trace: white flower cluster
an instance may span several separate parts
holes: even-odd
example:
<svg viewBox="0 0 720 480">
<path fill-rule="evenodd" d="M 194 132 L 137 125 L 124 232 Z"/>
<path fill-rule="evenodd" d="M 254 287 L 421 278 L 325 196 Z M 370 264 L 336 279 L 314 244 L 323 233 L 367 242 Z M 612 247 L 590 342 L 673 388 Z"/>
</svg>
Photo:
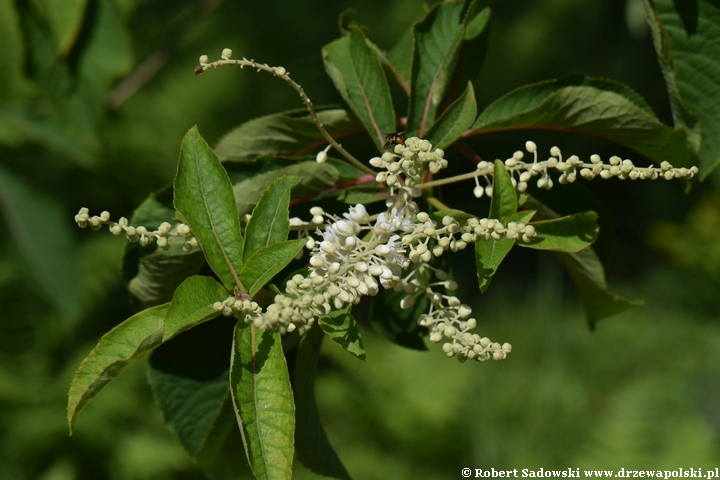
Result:
<svg viewBox="0 0 720 480">
<path fill-rule="evenodd" d="M 622 160 L 619 156 L 612 156 L 607 163 L 603 163 L 599 155 L 591 155 L 590 163 L 584 162 L 577 156 L 573 155 L 564 160 L 559 147 L 553 146 L 550 150 L 550 157 L 544 161 L 538 161 L 537 145 L 529 140 L 525 146 L 527 152 L 533 154 L 533 163 L 527 163 L 523 161 L 525 154 L 521 151 L 517 151 L 509 158 L 505 160 L 505 167 L 512 177 L 512 182 L 519 192 L 525 192 L 531 179 L 538 176 L 537 184 L 538 188 L 551 189 L 554 183 L 549 173 L 552 168 L 561 173 L 558 179 L 560 184 L 573 183 L 577 178 L 578 174 L 584 178 L 590 180 L 598 176 L 604 179 L 616 177 L 622 180 L 628 179 L 635 180 L 653 179 L 663 178 L 667 180 L 684 178 L 691 179 L 698 173 L 698 168 L 694 166 L 689 168 L 675 168 L 664 160 L 659 167 L 638 167 L 629 159 Z M 475 172 L 476 186 L 473 194 L 479 198 L 484 194 L 492 196 L 492 184 L 488 177 L 493 175 L 494 166 L 491 162 L 480 161 Z M 480 176 L 484 176 L 488 183 L 486 187 L 482 188 L 476 179 Z"/>
<path fill-rule="evenodd" d="M 103 225 L 107 225 L 111 233 L 118 235 L 125 233 L 128 240 L 133 243 L 137 242 L 144 246 L 149 244 L 153 241 L 157 242 L 158 247 L 165 250 L 170 247 L 169 238 L 174 237 L 184 237 L 183 250 L 188 252 L 199 245 L 197 240 L 193 235 L 189 226 L 182 223 L 177 224 L 175 228 L 168 222 L 164 222 L 159 226 L 157 230 L 151 231 L 143 226 L 134 227 L 130 225 L 127 218 L 122 217 L 116 222 L 110 220 L 110 212 L 104 211 L 98 216 L 90 216 L 88 208 L 82 207 L 75 217 L 75 221 L 81 229 L 89 227 L 95 231 L 99 230 Z"/>
<path fill-rule="evenodd" d="M 322 240 L 309 239 L 306 247 L 312 251 L 307 277 L 297 274 L 287 282 L 285 292 L 275 296 L 274 302 L 262 313 L 243 308 L 245 321 L 261 328 L 285 332 L 309 328 L 317 318 L 359 302 L 362 297 L 378 295 L 380 287 L 406 292 L 400 307 L 409 309 L 422 294 L 430 297 L 430 310 L 417 321 L 430 329 L 432 342 L 439 342 L 444 338 L 449 340 L 444 349 L 448 356 L 457 356 L 459 360 L 475 359 L 479 361 L 503 359 L 512 348 L 509 344 L 499 345 L 468 331 L 476 326 L 476 319 L 466 319 L 472 311 L 455 298 L 436 292 L 434 288 L 456 289 L 455 282 L 447 280 L 447 274 L 430 266 L 428 262 L 448 249 L 455 251 L 465 248 L 468 242 L 483 238 L 503 238 L 520 235 L 528 241 L 534 236 L 531 225 L 518 230 L 518 224 L 505 226 L 497 220 L 472 219 L 463 226 L 450 216 L 443 217 L 442 225 L 437 225 L 426 212 L 417 212 L 417 205 L 408 194 L 408 188 L 401 188 L 396 198 L 388 201 L 386 210 L 373 221 L 362 204 L 358 204 L 340 217 L 328 215 L 319 207 L 311 208 L 312 223 L 318 226 L 326 220 L 330 221 L 320 233 Z M 440 282 L 431 283 L 431 272 Z"/>
<path fill-rule="evenodd" d="M 262 312 L 262 308 L 255 302 L 247 299 L 242 299 L 234 297 L 229 297 L 222 302 L 215 302 L 213 305 L 214 310 L 220 312 L 225 316 L 230 316 L 234 314 L 242 314 L 254 316 L 258 315 Z"/>
<path fill-rule="evenodd" d="M 395 144 L 392 152 L 386 152 L 380 157 L 374 157 L 369 162 L 373 167 L 386 169 L 388 171 L 377 173 L 376 180 L 381 183 L 385 183 L 391 187 L 397 185 L 401 174 L 406 187 L 412 187 L 423 182 L 425 173 L 429 171 L 434 174 L 447 167 L 448 162 L 444 158 L 444 151 L 438 148 L 433 150 L 429 141 L 415 137 L 405 139 L 404 144 Z"/>
</svg>

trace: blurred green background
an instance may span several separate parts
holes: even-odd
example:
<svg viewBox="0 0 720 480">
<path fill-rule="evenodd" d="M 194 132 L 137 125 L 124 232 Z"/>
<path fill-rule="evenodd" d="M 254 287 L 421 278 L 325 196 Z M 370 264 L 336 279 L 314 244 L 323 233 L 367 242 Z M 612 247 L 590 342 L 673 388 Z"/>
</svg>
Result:
<svg viewBox="0 0 720 480">
<path fill-rule="evenodd" d="M 227 68 L 195 77 L 192 71 L 201 53 L 217 59 L 223 47 L 231 47 L 236 55 L 286 67 L 317 105 L 341 102 L 323 68 L 319 48 L 338 36 L 337 16 L 349 6 L 358 8 L 357 21 L 369 25 L 372 38 L 389 50 L 403 31 L 424 14 L 429 5 L 411 0 L 357 2 L 320 0 L 247 2 L 214 0 L 0 0 L 0 379 L 0 480 L 188 479 L 203 478 L 167 428 L 146 384 L 144 365 L 136 365 L 105 389 L 81 415 L 71 438 L 65 420 L 66 394 L 72 374 L 100 336 L 133 312 L 119 273 L 124 240 L 75 228 L 71 217 L 83 206 L 125 217 L 151 192 L 172 181 L 182 135 L 195 123 L 211 144 L 232 127 L 252 117 L 302 106 L 295 92 L 273 77 Z M 647 306 L 601 322 L 595 332 L 588 331 L 581 306 L 559 263 L 551 254 L 512 251 L 488 293 L 479 298 L 472 278 L 461 281 L 461 297 L 474 300 L 482 334 L 514 344 L 513 354 L 504 362 L 479 365 L 446 359 L 438 347 L 416 353 L 390 344 L 363 328 L 368 360 L 363 364 L 326 341 L 317 386 L 319 410 L 341 459 L 355 479 L 460 478 L 460 468 L 708 468 L 720 465 L 720 335 L 717 292 L 720 275 L 720 198 L 714 193 L 715 177 L 686 195 L 681 184 L 598 182 L 556 191 L 545 199 L 557 212 L 570 213 L 584 207 L 599 209 L 602 231 L 596 248 L 605 262 L 611 288 L 630 298 L 644 298 Z M 506 0 L 495 5 L 486 62 L 475 84 L 480 108 L 519 85 L 581 72 L 622 81 L 638 90 L 667 124 L 671 121 L 667 97 L 639 0 Z M 522 132 L 471 139 L 472 146 L 485 158 L 506 157 L 530 138 L 545 150 L 555 143 L 571 154 L 638 157 L 605 142 L 581 137 Z M 298 464 L 296 478 L 315 478 Z M 457 203 L 472 199 L 469 186 Z"/>
</svg>

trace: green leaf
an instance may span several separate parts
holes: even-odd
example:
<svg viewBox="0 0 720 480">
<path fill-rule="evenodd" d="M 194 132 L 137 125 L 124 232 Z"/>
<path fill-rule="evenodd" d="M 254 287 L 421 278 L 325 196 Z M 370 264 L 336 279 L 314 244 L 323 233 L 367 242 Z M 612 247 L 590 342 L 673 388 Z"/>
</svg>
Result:
<svg viewBox="0 0 720 480">
<path fill-rule="evenodd" d="M 339 200 L 347 204 L 354 205 L 361 203 L 365 205 L 376 202 L 385 201 L 388 197 L 388 190 L 385 188 L 380 188 L 376 185 L 372 186 L 365 186 L 353 187 L 342 190 L 342 191 L 338 197 Z"/>
<path fill-rule="evenodd" d="M 401 37 L 395 46 L 387 55 L 387 64 L 393 73 L 396 79 L 405 92 L 409 95 L 412 72 L 412 64 L 414 45 L 413 27 L 410 27 Z"/>
<path fill-rule="evenodd" d="M 20 254 L 28 272 L 47 298 L 65 320 L 71 323 L 79 319 L 83 311 L 80 278 L 77 255 L 73 242 L 68 219 L 69 213 L 62 209 L 57 200 L 46 197 L 42 192 L 35 191 L 32 186 L 26 184 L 18 177 L 0 166 L 0 214 L 4 219 L 16 247 Z"/>
<path fill-rule="evenodd" d="M 592 248 L 588 247 L 576 253 L 557 253 L 574 282 L 585 308 L 591 330 L 594 329 L 597 322 L 604 318 L 615 315 L 644 304 L 643 300 L 637 301 L 627 300 L 609 291 L 606 284 L 603 266 Z"/>
<path fill-rule="evenodd" d="M 259 479 L 290 479 L 292 475 L 292 467 L 295 419 L 295 407 L 286 363 L 282 348 L 280 334 L 262 330 L 239 322 L 236 326 L 231 360 L 230 386 L 238 424 L 242 431 L 247 456 L 254 474 Z"/>
<path fill-rule="evenodd" d="M 133 363 L 159 345 L 162 339 L 163 319 L 170 305 L 165 304 L 147 309 L 129 318 L 111 330 L 102 337 L 96 346 L 81 363 L 71 383 L 68 399 L 67 417 L 71 434 L 73 424 L 78 414 L 91 399 L 107 384 Z"/>
<path fill-rule="evenodd" d="M 182 333 L 155 349 L 150 358 L 148 370 L 148 380 L 168 426 L 174 431 L 183 446 L 194 460 L 202 454 L 209 456 L 212 449 L 219 449 L 232 428 L 236 428 L 230 404 L 230 419 L 222 416 L 223 405 L 230 403 L 229 384 L 229 369 L 234 327 L 237 321 L 234 317 L 221 317 L 196 327 L 190 332 Z"/>
<path fill-rule="evenodd" d="M 471 127 L 477 114 L 477 106 L 472 83 L 468 82 L 466 89 L 462 96 L 455 101 L 441 116 L 432 126 L 425 136 L 436 148 L 441 148 L 445 149 L 457 140 L 467 129 Z"/>
<path fill-rule="evenodd" d="M 593 330 L 597 322 L 602 319 L 642 305 L 644 301 L 632 301 L 624 299 L 608 290 L 603 266 L 592 247 L 588 246 L 580 251 L 572 253 L 556 252 L 575 284 L 586 311 L 590 327 Z M 556 219 L 560 216 L 551 209 L 532 196 L 528 198 L 527 204 L 537 209 L 537 216 L 541 219 Z"/>
<path fill-rule="evenodd" d="M 264 190 L 276 179 L 284 175 L 301 177 L 302 179 L 292 192 L 295 198 L 302 198 L 312 195 L 317 197 L 319 193 L 336 191 L 336 186 L 353 182 L 365 174 L 347 162 L 331 159 L 319 165 L 315 160 L 298 162 L 277 161 L 265 159 L 261 159 L 258 166 L 260 170 L 252 175 L 240 174 L 237 179 L 233 178 L 233 188 L 235 195 L 238 212 L 242 215 L 249 213 L 257 203 Z"/>
<path fill-rule="evenodd" d="M 484 293 L 489 286 L 490 282 L 496 271 L 502 261 L 512 248 L 515 243 L 514 239 L 505 238 L 501 240 L 489 239 L 491 240 L 479 239 L 475 244 L 475 252 L 476 268 L 480 291 Z"/>
<path fill-rule="evenodd" d="M 478 279 L 480 291 L 484 293 L 487 289 L 500 264 L 512 248 L 515 243 L 515 239 L 504 238 L 500 240 L 488 239 L 478 239 L 475 245 L 475 250 L 476 272 Z M 503 223 L 516 222 L 528 223 L 536 211 L 522 211 L 508 217 Z M 493 191 L 493 202 L 495 197 L 495 191 Z"/>
<path fill-rule="evenodd" d="M 496 160 L 494 164 L 494 173 L 491 203 L 488 218 L 501 220 L 504 224 L 508 222 L 507 218 L 513 215 L 517 212 L 517 195 L 510 176 L 504 164 L 501 160 Z"/>
<path fill-rule="evenodd" d="M 214 302 L 222 302 L 231 295 L 222 285 L 210 277 L 194 276 L 185 280 L 177 289 L 164 320 L 163 342 L 164 342 L 180 333 L 208 320 L 217 317 L 220 313 L 213 308 Z"/>
<path fill-rule="evenodd" d="M 562 79 L 542 82 L 521 87 L 505 95 L 487 107 L 478 117 L 469 136 L 508 130 L 529 129 L 543 129 L 575 132 L 606 139 L 628 147 L 659 163 L 666 160 L 676 166 L 687 165 L 689 160 L 685 130 L 675 130 L 662 124 L 641 98 L 627 86 L 608 80 L 576 75 Z"/>
<path fill-rule="evenodd" d="M 351 313 L 352 305 L 348 305 L 342 309 L 331 311 L 328 315 L 320 317 L 318 321 L 323 331 L 334 341 L 350 353 L 360 359 L 365 361 L 365 352 L 357 323 Z"/>
<path fill-rule="evenodd" d="M 242 239 L 238 214 L 230 181 L 225 171 L 215 155 L 199 133 L 197 127 L 193 127 L 185 136 L 182 143 L 177 173 L 174 183 L 174 205 L 189 225 L 198 241 L 210 266 L 228 290 L 241 285 L 238 273 L 242 266 Z"/>
<path fill-rule="evenodd" d="M 465 8 L 464 2 L 449 2 L 436 5 L 430 10 L 424 19 L 413 26 L 414 45 L 411 80 L 411 89 L 407 125 L 407 131 L 416 132 L 422 138 L 435 119 L 436 113 L 451 82 L 464 34 L 464 20 L 463 15 Z"/>
<path fill-rule="evenodd" d="M 88 0 L 66 0 L 59 2 L 51 0 L 33 0 L 31 2 L 37 11 L 42 15 L 49 26 L 57 52 L 62 56 L 66 56 L 72 47 L 80 32 Z"/>
<path fill-rule="evenodd" d="M 720 102 L 720 66 L 717 60 L 720 56 L 720 4 L 713 0 L 700 0 L 689 2 L 682 2 L 666 0 L 645 0 L 645 4 L 656 50 L 669 94 L 675 125 L 687 128 L 690 147 L 699 158 L 700 176 L 705 179 L 720 163 L 720 118 L 717 113 Z"/>
<path fill-rule="evenodd" d="M 377 54 L 367 43 L 364 34 L 356 27 L 351 27 L 348 34 L 323 47 L 323 56 L 326 70 L 344 99 L 368 132 L 380 151 L 385 141 L 385 134 L 395 131 L 396 119 L 388 84 Z"/>
<path fill-rule="evenodd" d="M 555 219 L 535 222 L 529 224 L 535 227 L 537 236 L 531 243 L 522 242 L 517 245 L 536 249 L 566 252 L 577 252 L 589 246 L 596 240 L 598 234 L 597 217 L 596 212 L 584 212 Z"/>
<path fill-rule="evenodd" d="M 306 467 L 318 474 L 330 477 L 344 479 L 351 479 L 334 450 L 328 439 L 318 414 L 315 396 L 315 378 L 321 344 L 324 334 L 319 325 L 313 325 L 300 342 L 295 363 L 293 387 L 295 395 L 296 415 L 295 443 L 297 450 L 298 457 Z"/>
<path fill-rule="evenodd" d="M 243 253 L 243 260 L 247 261 L 250 256 L 259 250 L 272 244 L 286 240 L 289 232 L 289 205 L 291 188 L 301 180 L 297 177 L 281 177 L 270 184 L 260 198 L 254 210 L 246 229 Z"/>
<path fill-rule="evenodd" d="M 198 249 L 188 252 L 183 250 L 184 239 L 171 236 L 168 240 L 169 249 L 159 249 L 155 243 L 144 247 L 137 243 L 126 243 L 125 252 L 123 259 L 123 276 L 128 285 L 128 290 L 140 303 L 145 308 L 164 303 L 170 302 L 177 287 L 188 277 L 197 274 L 206 263 L 202 252 Z M 144 226 L 149 230 L 156 230 L 162 222 L 173 220 L 175 210 L 172 205 L 172 188 L 164 188 L 151 194 L 135 211 L 130 220 L 130 224 L 136 226 Z"/>
<path fill-rule="evenodd" d="M 294 157 L 309 153 L 313 153 L 327 143 L 310 116 L 297 116 L 298 110 L 294 110 L 252 119 L 238 126 L 221 137 L 214 150 L 220 161 L 247 161 L 262 155 L 269 155 L 277 157 Z M 359 129 L 360 123 L 344 109 L 329 109 L 316 112 L 320 121 L 333 137 L 341 137 Z M 305 108 L 301 112 L 306 113 Z"/>
<path fill-rule="evenodd" d="M 290 263 L 307 242 L 306 238 L 298 239 L 275 243 L 257 251 L 248 259 L 240 273 L 240 277 L 247 290 L 249 297 L 253 298 L 256 293 L 279 272 Z"/>
</svg>

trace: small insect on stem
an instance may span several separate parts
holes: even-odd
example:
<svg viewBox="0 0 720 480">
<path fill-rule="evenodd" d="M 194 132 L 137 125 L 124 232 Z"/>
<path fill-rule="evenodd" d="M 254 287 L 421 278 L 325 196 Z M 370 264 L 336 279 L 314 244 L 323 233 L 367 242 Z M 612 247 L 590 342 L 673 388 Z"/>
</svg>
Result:
<svg viewBox="0 0 720 480">
<path fill-rule="evenodd" d="M 202 75 L 204 73 L 204 69 L 203 66 L 199 65 L 197 67 L 196 65 L 194 72 L 196 76 Z"/>
<path fill-rule="evenodd" d="M 395 133 L 390 133 L 386 135 L 386 141 L 383 147 L 384 151 L 395 146 L 393 145 L 404 145 L 406 140 L 405 136 L 405 132 L 393 132 Z"/>
</svg>

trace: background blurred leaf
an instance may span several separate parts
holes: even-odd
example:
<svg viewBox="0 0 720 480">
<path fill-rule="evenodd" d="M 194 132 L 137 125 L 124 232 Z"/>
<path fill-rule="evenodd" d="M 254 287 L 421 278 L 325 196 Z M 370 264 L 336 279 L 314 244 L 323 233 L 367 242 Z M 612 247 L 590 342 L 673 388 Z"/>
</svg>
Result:
<svg viewBox="0 0 720 480">
<path fill-rule="evenodd" d="M 296 157 L 321 148 L 326 142 L 310 117 L 305 114 L 307 110 L 303 109 L 275 114 L 252 119 L 231 130 L 221 137 L 214 149 L 215 153 L 221 161 L 242 161 L 254 158 L 260 155 L 268 155 L 276 157 Z M 333 137 L 341 137 L 361 128 L 359 122 L 344 109 L 329 109 L 317 111 L 318 118 Z"/>
<path fill-rule="evenodd" d="M 513 129 L 541 128 L 582 133 L 610 140 L 630 148 L 657 162 L 667 161 L 676 166 L 686 166 L 690 163 L 685 130 L 675 130 L 662 124 L 641 98 L 628 87 L 612 81 L 576 75 L 558 80 L 553 80 L 525 86 L 510 92 L 487 107 L 478 117 L 469 136 Z"/>
<path fill-rule="evenodd" d="M 0 52 L 0 63 L 3 67 L 0 72 L 0 85 L 4 86 L 0 90 L 0 101 L 13 101 L 18 99 L 18 94 L 29 87 L 24 78 L 23 70 L 25 47 L 20 26 L 20 19 L 15 9 L 13 0 L 0 0 L 0 43 L 3 47 Z M 0 130 L 0 141 L 6 133 Z M 0 117 L 0 129 L 3 126 L 1 115 Z"/>
<path fill-rule="evenodd" d="M 323 56 L 326 70 L 340 93 L 362 123 L 380 152 L 385 141 L 385 135 L 395 131 L 396 120 L 389 88 L 377 54 L 366 42 L 364 34 L 356 27 L 352 27 L 348 34 L 323 47 Z"/>
<path fill-rule="evenodd" d="M 42 16 L 47 23 L 51 31 L 56 49 L 61 56 L 66 56 L 69 52 L 79 34 L 88 0 L 71 0 L 59 2 L 55 2 L 51 0 L 32 0 L 33 6 Z"/>
<path fill-rule="evenodd" d="M 0 165 L 0 210 L 29 274 L 41 289 L 44 295 L 54 306 L 64 319 L 72 323 L 77 321 L 82 313 L 82 296 L 80 292 L 81 284 L 76 252 L 68 226 L 67 213 L 52 200 L 37 191 Z"/>
<path fill-rule="evenodd" d="M 644 0 L 657 54 L 669 94 L 675 126 L 688 128 L 690 147 L 699 158 L 700 176 L 705 179 L 720 163 L 720 120 L 717 113 L 720 106 L 720 66 L 716 63 L 720 55 L 720 5 L 712 0 L 701 0 L 690 2 L 681 2 L 666 0 Z"/>
</svg>

